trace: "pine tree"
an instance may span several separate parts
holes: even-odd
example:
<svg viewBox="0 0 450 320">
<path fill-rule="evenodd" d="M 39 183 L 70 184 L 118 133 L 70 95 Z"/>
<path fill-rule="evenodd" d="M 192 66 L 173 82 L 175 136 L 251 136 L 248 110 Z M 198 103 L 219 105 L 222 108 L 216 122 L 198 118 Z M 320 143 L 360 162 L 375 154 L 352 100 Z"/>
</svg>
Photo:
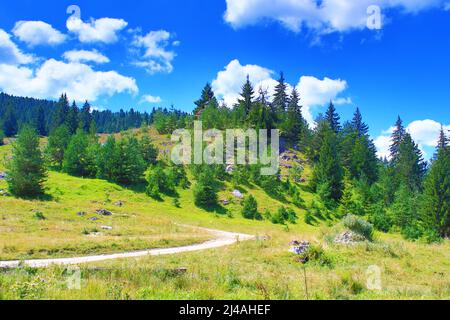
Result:
<svg viewBox="0 0 450 320">
<path fill-rule="evenodd" d="M 450 234 L 450 153 L 448 149 L 444 147 L 443 141 L 446 139 L 442 129 L 441 136 L 437 150 L 436 158 L 433 162 L 430 170 L 425 180 L 424 188 L 422 216 L 427 225 L 438 233 L 443 237 L 448 237 Z"/>
<path fill-rule="evenodd" d="M 434 153 L 433 160 L 437 159 L 437 158 L 439 151 L 444 149 L 444 150 L 449 148 L 449 143 L 444 131 L 442 124 L 439 136 L 438 143 L 435 154 Z"/>
<path fill-rule="evenodd" d="M 61 170 L 64 157 L 64 155 L 70 140 L 70 134 L 69 130 L 66 125 L 62 125 L 54 130 L 52 132 L 49 136 L 48 140 L 48 144 L 46 149 L 46 153 L 48 156 L 51 162 L 55 164 L 57 169 Z"/>
<path fill-rule="evenodd" d="M 91 107 L 87 100 L 82 108 L 80 113 L 79 114 L 79 128 L 80 128 L 86 133 L 90 132 L 91 125 L 93 121 L 92 115 L 91 112 Z"/>
<path fill-rule="evenodd" d="M 201 208 L 211 208 L 215 207 L 218 203 L 218 197 L 216 187 L 216 183 L 214 179 L 214 175 L 210 171 L 211 169 L 207 168 L 202 171 L 199 176 L 196 184 L 193 191 L 194 195 L 194 199 L 195 205 Z"/>
<path fill-rule="evenodd" d="M 287 113 L 282 127 L 283 131 L 283 135 L 291 145 L 295 144 L 302 136 L 302 134 L 305 129 L 307 125 L 303 117 L 302 112 L 302 108 L 300 105 L 300 99 L 297 90 L 294 88 L 292 91 L 289 101 L 287 109 Z"/>
<path fill-rule="evenodd" d="M 0 146 L 4 145 L 5 134 L 4 134 L 3 130 L 0 129 Z"/>
<path fill-rule="evenodd" d="M 43 107 L 40 105 L 38 108 L 36 120 L 36 125 L 37 131 L 40 136 L 46 136 L 47 134 L 46 126 L 45 113 Z"/>
<path fill-rule="evenodd" d="M 55 107 L 55 109 L 53 113 L 52 120 L 50 126 L 50 132 L 54 130 L 67 122 L 66 121 L 70 109 L 69 104 L 69 102 L 66 94 L 62 94 L 58 102 Z"/>
<path fill-rule="evenodd" d="M 368 136 L 369 130 L 369 129 L 366 123 L 363 122 L 362 116 L 360 111 L 358 107 L 355 112 L 352 120 L 351 125 L 356 132 L 357 132 L 359 137 L 366 136 Z"/>
<path fill-rule="evenodd" d="M 336 109 L 332 101 L 331 100 L 329 106 L 325 115 L 325 117 L 329 124 L 331 129 L 337 134 L 341 131 L 340 118 L 339 114 L 336 111 Z"/>
<path fill-rule="evenodd" d="M 196 115 L 201 111 L 205 109 L 210 103 L 212 101 L 214 101 L 218 106 L 218 104 L 211 86 L 210 83 L 207 83 L 202 91 L 201 98 L 195 102 L 196 108 L 194 111 L 194 115 Z"/>
<path fill-rule="evenodd" d="M 399 116 L 396 122 L 394 130 L 391 137 L 391 141 L 390 152 L 391 162 L 394 163 L 396 162 L 398 157 L 400 145 L 405 137 L 406 131 L 403 125 L 403 123 L 400 117 Z"/>
<path fill-rule="evenodd" d="M 68 128 L 71 135 L 75 134 L 79 126 L 79 110 L 77 106 L 75 101 L 73 101 L 72 105 L 70 108 L 68 115 L 66 119 L 66 124 Z"/>
<path fill-rule="evenodd" d="M 148 134 L 144 134 L 139 144 L 141 153 L 142 156 L 147 165 L 152 164 L 156 164 L 158 155 L 158 150 L 153 144 Z"/>
<path fill-rule="evenodd" d="M 109 136 L 104 144 L 100 149 L 97 159 L 97 165 L 98 169 L 97 176 L 98 178 L 103 179 L 110 181 L 114 181 L 116 173 L 119 168 L 120 156 L 119 151 L 116 145 L 116 141 L 114 136 Z"/>
<path fill-rule="evenodd" d="M 341 198 L 343 186 L 343 172 L 338 153 L 338 144 L 336 134 L 328 128 L 324 133 L 323 141 L 319 155 L 319 160 L 314 169 L 313 176 L 313 184 L 323 200 L 327 203 L 330 201 L 337 201 Z"/>
<path fill-rule="evenodd" d="M 63 171 L 71 175 L 75 176 L 86 177 L 90 177 L 95 176 L 96 172 L 94 172 L 95 164 L 95 159 L 90 152 L 90 143 L 89 136 L 82 131 L 83 130 L 78 130 L 76 134 L 71 138 L 65 153 L 63 163 Z"/>
<path fill-rule="evenodd" d="M 372 184 L 377 181 L 378 177 L 378 161 L 376 152 L 377 152 L 376 148 L 372 140 L 367 136 L 363 136 L 356 139 L 352 150 L 350 164 L 350 171 L 352 178 L 361 179 L 365 180 L 367 183 Z"/>
<path fill-rule="evenodd" d="M 117 170 L 113 181 L 118 183 L 125 184 L 134 184 L 138 182 L 143 178 L 143 174 L 146 168 L 145 162 L 143 158 L 139 147 L 139 143 L 137 139 L 133 137 L 129 137 L 122 140 L 117 143 L 118 152 L 120 156 Z"/>
<path fill-rule="evenodd" d="M 46 177 L 46 170 L 43 157 L 40 150 L 39 143 L 39 137 L 33 128 L 27 125 L 25 125 L 20 132 L 17 140 L 13 145 L 12 158 L 8 164 L 7 162 L 7 182 L 11 193 L 16 196 L 21 197 L 36 197 L 44 194 L 44 184 Z"/>
<path fill-rule="evenodd" d="M 6 108 L 5 114 L 4 114 L 2 122 L 2 126 L 4 134 L 8 137 L 11 137 L 16 135 L 18 130 L 18 125 L 16 117 L 14 113 L 12 104 L 10 103 L 9 103 Z"/>
<path fill-rule="evenodd" d="M 422 188 L 422 182 L 426 169 L 426 164 L 423 159 L 422 153 L 408 132 L 404 136 L 402 141 L 399 146 L 398 155 L 397 155 L 394 169 L 395 171 L 397 184 L 406 186 L 411 192 L 420 191 Z"/>
<path fill-rule="evenodd" d="M 280 78 L 278 81 L 278 83 L 275 88 L 275 91 L 272 104 L 272 111 L 279 122 L 283 121 L 284 117 L 289 101 L 289 99 L 287 93 L 287 85 L 285 81 L 284 74 L 282 71 L 280 74 Z"/>
<path fill-rule="evenodd" d="M 245 83 L 242 88 L 241 97 L 238 101 L 238 104 L 242 106 L 245 111 L 246 116 L 249 114 L 252 107 L 253 102 L 254 90 L 252 85 L 249 79 L 249 77 L 247 74 L 247 79 Z"/>
</svg>

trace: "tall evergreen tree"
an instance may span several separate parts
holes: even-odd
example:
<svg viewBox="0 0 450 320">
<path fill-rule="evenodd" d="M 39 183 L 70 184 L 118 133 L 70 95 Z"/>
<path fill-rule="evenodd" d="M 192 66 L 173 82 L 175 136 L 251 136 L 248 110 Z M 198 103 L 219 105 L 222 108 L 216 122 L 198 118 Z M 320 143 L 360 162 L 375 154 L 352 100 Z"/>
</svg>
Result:
<svg viewBox="0 0 450 320">
<path fill-rule="evenodd" d="M 332 101 L 331 100 L 329 106 L 325 115 L 325 117 L 329 124 L 331 129 L 337 134 L 338 133 L 341 131 L 340 118 L 339 114 L 336 111 L 336 109 Z"/>
<path fill-rule="evenodd" d="M 66 94 L 62 94 L 58 102 L 55 106 L 55 110 L 54 110 L 50 126 L 50 132 L 54 130 L 62 125 L 66 123 L 66 121 L 70 108 L 68 99 Z"/>
<path fill-rule="evenodd" d="M 429 227 L 433 229 L 443 237 L 448 237 L 450 234 L 450 152 L 442 143 L 445 139 L 445 135 L 442 130 L 439 144 L 437 150 L 437 155 L 425 180 L 424 187 L 423 204 L 422 213 L 423 219 Z"/>
<path fill-rule="evenodd" d="M 46 153 L 48 156 L 50 161 L 56 165 L 56 168 L 61 170 L 65 152 L 70 140 L 70 134 L 69 130 L 66 125 L 61 125 L 61 126 L 52 131 L 53 132 L 49 135 L 48 142 L 46 149 Z"/>
<path fill-rule="evenodd" d="M 82 108 L 80 113 L 79 114 L 80 119 L 79 120 L 79 128 L 80 128 L 86 133 L 90 132 L 91 125 L 92 121 L 93 123 L 93 118 L 91 112 L 91 107 L 87 100 Z"/>
<path fill-rule="evenodd" d="M 359 137 L 366 136 L 368 135 L 369 131 L 369 129 L 366 123 L 363 122 L 362 116 L 359 108 L 357 108 L 354 114 L 351 124 L 354 129 L 358 134 Z"/>
<path fill-rule="evenodd" d="M 296 144 L 301 137 L 303 131 L 307 125 L 303 117 L 302 112 L 302 108 L 300 104 L 300 99 L 297 90 L 294 88 L 292 91 L 289 101 L 287 109 L 287 113 L 282 127 L 283 131 L 283 135 L 287 140 L 291 144 Z"/>
<path fill-rule="evenodd" d="M 12 104 L 10 103 L 6 106 L 6 111 L 3 117 L 2 124 L 3 131 L 4 133 L 7 137 L 11 137 L 17 134 L 18 129 L 18 125 L 16 117 L 14 113 Z"/>
<path fill-rule="evenodd" d="M 435 154 L 434 153 L 433 160 L 435 160 L 438 156 L 438 154 L 440 150 L 448 150 L 449 146 L 449 142 L 446 136 L 442 124 L 439 136 L 438 143 Z"/>
<path fill-rule="evenodd" d="M 71 107 L 70 107 L 68 115 L 66 119 L 66 124 L 69 130 L 70 134 L 75 134 L 79 126 L 79 110 L 75 101 L 74 100 Z"/>
<path fill-rule="evenodd" d="M 93 156 L 90 152 L 90 145 L 91 141 L 86 133 L 79 129 L 75 135 L 71 138 L 65 153 L 63 163 L 63 171 L 71 175 L 83 177 L 93 177 L 96 173 L 94 172 L 95 164 L 95 160 Z"/>
<path fill-rule="evenodd" d="M 333 201 L 337 202 L 342 196 L 343 182 L 343 172 L 340 161 L 338 151 L 338 142 L 336 134 L 329 128 L 324 130 L 323 142 L 320 151 L 318 164 L 314 167 L 313 178 L 313 186 L 315 186 L 316 190 L 325 202 Z"/>
<path fill-rule="evenodd" d="M 287 92 L 287 84 L 284 77 L 284 73 L 282 71 L 280 74 L 280 80 L 279 78 L 278 83 L 275 87 L 275 91 L 272 104 L 272 109 L 274 113 L 278 115 L 279 118 L 283 116 L 287 108 L 289 102 L 289 98 Z"/>
<path fill-rule="evenodd" d="M 46 178 L 46 170 L 43 157 L 39 145 L 39 138 L 36 132 L 32 127 L 25 125 L 19 133 L 17 141 L 13 144 L 12 159 L 7 164 L 7 182 L 11 193 L 16 196 L 23 197 L 34 197 L 44 194 L 44 188 L 43 184 Z"/>
<path fill-rule="evenodd" d="M 249 75 L 247 75 L 247 78 L 245 83 L 242 88 L 241 97 L 238 101 L 238 104 L 242 106 L 245 111 L 245 113 L 247 116 L 250 112 L 253 103 L 254 89 L 249 79 Z"/>
<path fill-rule="evenodd" d="M 214 101 L 218 106 L 217 100 L 215 96 L 211 86 L 210 83 L 207 83 L 202 91 L 201 98 L 195 102 L 196 108 L 194 111 L 194 115 L 203 110 L 209 105 L 211 101 Z"/>
<path fill-rule="evenodd" d="M 37 113 L 36 121 L 36 125 L 37 131 L 40 136 L 45 136 L 47 135 L 46 124 L 45 116 L 45 112 L 42 106 L 40 105 L 39 105 Z"/>
<path fill-rule="evenodd" d="M 422 183 L 424 175 L 426 171 L 426 164 L 423 159 L 422 153 L 414 141 L 409 133 L 406 133 L 403 138 L 402 142 L 400 144 L 394 168 L 397 182 L 401 185 L 405 186 L 412 192 L 420 191 L 422 188 Z"/>
<path fill-rule="evenodd" d="M 5 134 L 4 134 L 3 130 L 0 129 L 0 146 L 4 145 Z"/>
<path fill-rule="evenodd" d="M 405 136 L 406 132 L 406 131 L 403 125 L 403 122 L 399 116 L 396 122 L 394 130 L 391 137 L 390 153 L 391 160 L 394 164 L 396 162 L 398 157 L 400 146 Z"/>
</svg>

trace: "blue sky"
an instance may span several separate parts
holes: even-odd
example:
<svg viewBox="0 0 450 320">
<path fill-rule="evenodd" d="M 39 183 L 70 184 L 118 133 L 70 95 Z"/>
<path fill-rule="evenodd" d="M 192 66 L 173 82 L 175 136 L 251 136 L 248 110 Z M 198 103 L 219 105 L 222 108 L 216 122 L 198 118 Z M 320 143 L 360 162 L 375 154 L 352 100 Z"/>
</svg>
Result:
<svg viewBox="0 0 450 320">
<path fill-rule="evenodd" d="M 205 83 L 212 82 L 217 95 L 229 104 L 233 102 L 247 73 L 255 85 L 271 91 L 280 71 L 284 71 L 287 81 L 299 89 L 305 105 L 305 113 L 310 120 L 325 108 L 326 102 L 333 98 L 344 120 L 349 118 L 356 106 L 360 107 L 381 154 L 386 151 L 390 126 L 394 123 L 397 115 L 401 115 L 413 136 L 429 157 L 441 123 L 450 128 L 450 5 L 444 0 L 373 0 L 369 1 L 323 0 L 320 7 L 314 0 L 284 0 L 208 0 L 172 1 L 163 0 L 101 1 L 31 1 L 17 0 L 3 3 L 0 12 L 0 91 L 43 98 L 56 98 L 64 89 L 72 99 L 81 100 L 87 98 L 97 108 L 150 110 L 154 106 L 171 106 L 190 112 Z M 367 8 L 374 3 L 379 6 L 382 17 L 381 30 L 367 29 Z M 66 13 L 67 8 L 75 3 L 81 10 L 79 19 Z"/>
</svg>

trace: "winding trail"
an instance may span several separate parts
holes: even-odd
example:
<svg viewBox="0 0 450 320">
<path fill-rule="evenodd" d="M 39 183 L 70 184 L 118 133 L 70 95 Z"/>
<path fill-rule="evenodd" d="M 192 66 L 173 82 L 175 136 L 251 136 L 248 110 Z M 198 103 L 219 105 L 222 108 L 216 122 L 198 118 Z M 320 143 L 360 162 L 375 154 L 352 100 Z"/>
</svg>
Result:
<svg viewBox="0 0 450 320">
<path fill-rule="evenodd" d="M 255 236 L 245 234 L 229 232 L 219 230 L 183 225 L 180 226 L 198 229 L 208 232 L 216 236 L 216 238 L 202 243 L 188 246 L 159 249 L 154 249 L 130 252 L 111 254 L 67 258 L 47 259 L 26 260 L 22 261 L 18 260 L 14 261 L 0 261 L 0 268 L 16 268 L 22 264 L 32 267 L 48 267 L 54 265 L 73 265 L 96 262 L 110 260 L 128 258 L 134 258 L 146 256 L 150 256 L 169 255 L 190 252 L 199 251 L 228 246 L 241 241 L 246 241 L 255 239 Z"/>
</svg>

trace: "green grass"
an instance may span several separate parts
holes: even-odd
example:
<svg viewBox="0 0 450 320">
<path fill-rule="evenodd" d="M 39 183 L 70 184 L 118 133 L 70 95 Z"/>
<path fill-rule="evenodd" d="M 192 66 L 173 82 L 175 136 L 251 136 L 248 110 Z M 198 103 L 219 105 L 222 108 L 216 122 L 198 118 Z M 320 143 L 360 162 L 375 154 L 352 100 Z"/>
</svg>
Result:
<svg viewBox="0 0 450 320">
<path fill-rule="evenodd" d="M 179 190 L 181 207 L 176 209 L 170 197 L 158 202 L 150 199 L 140 190 L 131 190 L 99 180 L 81 179 L 51 172 L 47 183 L 50 201 L 30 201 L 11 198 L 0 198 L 0 259 L 70 256 L 76 254 L 106 253 L 146 247 L 168 247 L 203 241 L 210 236 L 194 229 L 178 227 L 175 223 L 193 225 L 257 235 L 261 240 L 245 242 L 218 249 L 168 256 L 148 257 L 110 261 L 81 266 L 81 290 L 68 289 L 65 267 L 42 269 L 23 268 L 0 271 L 0 299 L 313 299 L 450 299 L 450 244 L 448 240 L 436 245 L 405 241 L 397 234 L 375 233 L 374 242 L 347 247 L 333 244 L 329 237 L 340 230 L 341 226 L 328 226 L 323 223 L 311 227 L 303 222 L 305 211 L 294 207 L 287 199 L 283 201 L 272 198 L 256 186 L 245 187 L 243 191 L 256 196 L 261 214 L 266 209 L 274 212 L 281 206 L 291 206 L 299 216 L 299 224 L 286 226 L 274 225 L 267 221 L 252 221 L 241 218 L 241 201 L 231 197 L 232 187 L 226 183 L 220 195 L 220 200 L 229 199 L 233 200 L 224 213 L 205 212 L 193 204 L 192 190 Z M 288 252 L 290 240 L 309 240 L 317 249 L 316 258 L 304 265 Z M 366 289 L 367 270 L 373 264 L 381 269 L 382 290 L 376 291 Z M 111 218 L 102 217 L 97 223 L 88 220 L 98 208 L 106 208 L 115 213 Z M 316 197 L 304 188 L 301 194 L 307 205 Z M 43 213 L 45 220 L 34 219 L 33 208 Z M 9 152 L 9 146 L 0 147 L 0 158 Z M 182 266 L 188 269 L 184 275 L 174 271 Z M 126 203 L 122 208 L 112 204 L 120 199 Z M 113 231 L 99 230 L 102 225 L 113 226 Z M 101 236 L 85 235 L 93 231 L 103 232 Z M 77 211 L 89 212 L 85 217 L 77 217 Z M 6 188 L 5 181 L 0 181 L 0 188 Z M 308 296 L 305 287 L 305 271 L 308 288 Z M 306 168 L 305 177 L 310 173 L 310 168 Z"/>
</svg>

